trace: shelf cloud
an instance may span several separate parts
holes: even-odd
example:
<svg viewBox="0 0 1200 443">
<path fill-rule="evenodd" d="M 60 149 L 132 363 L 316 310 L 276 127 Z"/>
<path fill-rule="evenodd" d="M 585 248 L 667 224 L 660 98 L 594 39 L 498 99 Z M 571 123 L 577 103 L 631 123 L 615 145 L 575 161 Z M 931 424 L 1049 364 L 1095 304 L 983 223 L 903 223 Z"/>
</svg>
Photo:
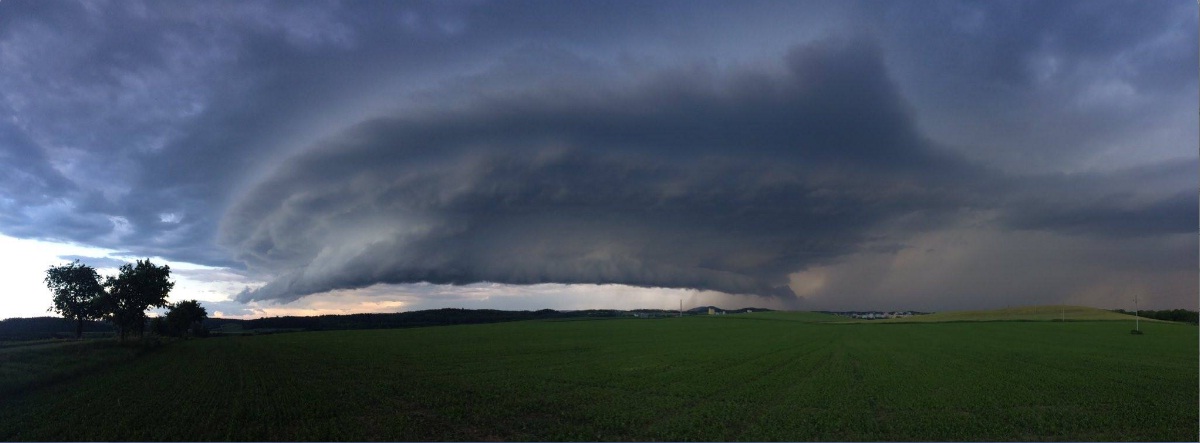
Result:
<svg viewBox="0 0 1200 443">
<path fill-rule="evenodd" d="M 107 264 L 117 257 L 153 257 L 219 269 L 193 293 L 227 295 L 223 312 L 247 312 L 235 307 L 378 295 L 392 289 L 424 301 L 446 296 L 444 291 L 411 290 L 421 282 L 486 292 L 505 285 L 538 285 L 582 300 L 604 291 L 569 290 L 568 286 L 695 289 L 704 294 L 757 295 L 780 306 L 926 309 L 994 307 L 1012 301 L 1115 306 L 1121 293 L 1141 290 L 1153 306 L 1195 308 L 1200 144 L 1196 4 L 1192 2 L 747 2 L 707 4 L 668 1 L 632 4 L 583 2 L 381 3 L 186 1 L 98 6 L 86 3 L 0 2 L 0 234 L 18 239 L 68 243 L 117 252 L 74 254 Z"/>
<path fill-rule="evenodd" d="M 1187 232 L 1197 202 L 1177 195 L 1123 210 L 1105 204 L 1062 206 L 1075 195 L 1005 201 L 996 197 L 1029 194 L 1052 178 L 1021 180 L 969 162 L 933 143 L 916 128 L 909 107 L 888 77 L 879 49 L 866 40 L 827 40 L 793 48 L 782 61 L 782 73 L 736 72 L 717 79 L 702 73 L 672 72 L 599 98 L 588 94 L 519 94 L 448 112 L 375 118 L 329 138 L 280 166 L 272 176 L 249 191 L 224 218 L 221 238 L 241 260 L 279 276 L 265 286 L 239 294 L 239 300 L 292 300 L 309 294 L 388 283 L 606 283 L 795 297 L 788 285 L 790 273 L 869 248 L 886 248 L 913 230 L 932 229 L 964 211 L 998 210 L 1002 221 L 1015 228 L 1122 235 Z M 1077 179 L 1061 179 L 1060 189 Z"/>
</svg>

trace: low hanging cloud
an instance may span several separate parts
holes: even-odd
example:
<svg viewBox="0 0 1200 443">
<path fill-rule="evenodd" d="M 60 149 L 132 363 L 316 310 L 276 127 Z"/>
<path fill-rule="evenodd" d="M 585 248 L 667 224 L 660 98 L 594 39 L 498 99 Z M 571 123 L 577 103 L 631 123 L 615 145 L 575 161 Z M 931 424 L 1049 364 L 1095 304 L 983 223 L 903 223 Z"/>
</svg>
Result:
<svg viewBox="0 0 1200 443">
<path fill-rule="evenodd" d="M 1109 239 L 1136 238 L 1197 232 L 1200 207 L 1195 191 L 1198 184 L 1196 174 L 1198 164 L 1194 158 L 1154 163 L 1115 171 L 1073 175 L 1061 174 L 1025 177 L 1013 181 L 1004 188 L 1007 201 L 1005 211 L 999 219 L 999 224 L 1011 229 L 1051 231 L 1069 235 L 1084 235 Z"/>
<path fill-rule="evenodd" d="M 729 293 L 796 297 L 789 285 L 791 274 L 861 252 L 901 250 L 912 235 L 961 221 L 966 214 L 1006 230 L 1042 230 L 1071 235 L 1122 237 L 1170 234 L 1195 225 L 1196 201 L 1179 198 L 1180 172 L 1196 166 L 1192 159 L 1121 174 L 1015 177 L 967 161 L 923 137 L 907 104 L 889 76 L 878 48 L 869 41 L 829 39 L 794 48 L 783 58 L 782 70 L 741 71 L 723 75 L 705 71 L 669 71 L 632 87 L 592 84 L 482 97 L 469 106 L 376 118 L 357 125 L 300 153 L 243 195 L 222 220 L 220 241 L 252 269 L 274 277 L 267 285 L 240 293 L 238 301 L 291 301 L 310 294 L 390 283 L 469 284 L 483 282 L 514 284 L 578 283 L 700 289 Z M 1134 196 L 1120 190 L 1140 175 L 1166 176 L 1169 182 Z"/>
<path fill-rule="evenodd" d="M 524 95 L 485 101 L 475 108 L 422 116 L 396 116 L 367 121 L 283 164 L 276 173 L 246 194 L 222 221 L 222 241 L 250 266 L 278 276 L 262 288 L 242 293 L 238 300 L 292 300 L 313 293 L 385 283 L 588 283 L 715 290 L 730 293 L 794 296 L 787 286 L 789 272 L 886 240 L 869 235 L 872 228 L 898 215 L 919 212 L 928 223 L 973 197 L 958 182 L 972 167 L 934 148 L 915 129 L 909 111 L 887 76 L 877 49 L 868 42 L 830 40 L 793 49 L 784 60 L 784 74 L 745 72 L 722 76 L 678 72 L 599 99 L 598 94 Z"/>
</svg>

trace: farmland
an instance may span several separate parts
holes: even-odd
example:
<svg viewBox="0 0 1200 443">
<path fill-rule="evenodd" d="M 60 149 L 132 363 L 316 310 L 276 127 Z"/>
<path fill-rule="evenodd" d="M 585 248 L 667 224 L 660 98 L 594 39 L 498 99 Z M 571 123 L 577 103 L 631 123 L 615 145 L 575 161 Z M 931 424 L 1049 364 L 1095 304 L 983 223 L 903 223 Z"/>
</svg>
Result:
<svg viewBox="0 0 1200 443">
<path fill-rule="evenodd" d="M 0 404 L 0 437 L 9 440 L 1168 440 L 1197 440 L 1197 327 L 1165 322 L 1142 322 L 1143 336 L 1129 335 L 1132 324 L 1124 321 L 1024 321 L 897 323 L 847 323 L 840 317 L 819 314 L 769 312 L 709 317 L 638 319 L 537 321 L 392 330 L 327 331 L 195 340 L 173 343 L 132 358 L 122 358 L 70 379 L 13 391 Z"/>
</svg>

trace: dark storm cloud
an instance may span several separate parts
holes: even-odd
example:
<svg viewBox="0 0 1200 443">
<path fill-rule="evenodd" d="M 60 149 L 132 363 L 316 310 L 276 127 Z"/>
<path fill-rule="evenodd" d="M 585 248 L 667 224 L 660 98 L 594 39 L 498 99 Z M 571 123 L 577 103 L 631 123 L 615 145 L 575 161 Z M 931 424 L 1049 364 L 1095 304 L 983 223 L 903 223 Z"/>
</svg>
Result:
<svg viewBox="0 0 1200 443">
<path fill-rule="evenodd" d="M 9 202 L 0 230 L 11 235 L 81 242 L 211 265 L 237 265 L 215 243 L 217 223 L 230 200 L 293 149 L 354 122 L 381 107 L 393 106 L 417 86 L 444 78 L 447 71 L 473 69 L 478 60 L 516 44 L 546 39 L 588 44 L 622 27 L 634 35 L 667 18 L 670 13 L 646 6 L 540 4 L 411 3 L 211 2 L 88 4 L 90 3 L 0 2 L 0 36 L 5 44 L 0 72 L 5 114 L 20 124 L 3 129 L 7 153 L 4 167 L 20 170 L 0 180 L 0 192 L 23 200 Z M 29 193 L 28 177 L 37 177 L 40 193 Z M 584 26 L 597 20 L 607 20 L 608 27 Z M 42 204 L 26 201 L 42 194 Z M 52 203 L 69 208 L 43 207 Z"/>
<path fill-rule="evenodd" d="M 1200 163 L 1194 160 L 1178 160 L 1102 173 L 1066 175 L 1060 174 L 1036 177 L 1023 177 L 1007 190 L 1010 203 L 1000 220 L 1001 224 L 1014 229 L 1044 230 L 1075 235 L 1087 235 L 1108 238 L 1121 238 L 1190 233 L 1200 229 L 1200 207 L 1196 193 Z"/>
<path fill-rule="evenodd" d="M 1017 228 L 1045 229 L 1061 232 L 1082 232 L 1118 236 L 1145 235 L 1157 235 L 1165 233 L 1184 233 L 1196 231 L 1200 226 L 1195 222 L 1198 209 L 1195 192 L 1183 192 L 1169 198 L 1153 202 L 1134 208 L 1124 208 L 1111 205 L 1097 205 L 1072 208 L 1063 208 L 1057 205 L 1041 208 L 1038 212 L 1031 211 L 1014 216 L 1010 223 Z"/>
<path fill-rule="evenodd" d="M 486 102 L 473 111 L 379 119 L 362 124 L 283 165 L 277 174 L 250 192 L 227 216 L 223 238 L 249 264 L 284 273 L 264 288 L 244 294 L 242 299 L 292 299 L 312 293 L 384 283 L 607 283 L 720 290 L 728 293 L 787 294 L 787 273 L 848 252 L 871 240 L 866 233 L 882 221 L 916 211 L 930 221 L 972 199 L 972 189 L 961 186 L 964 176 L 983 172 L 934 148 L 914 130 L 908 110 L 888 78 L 874 45 L 863 41 L 831 40 L 796 48 L 784 59 L 784 75 L 742 71 L 720 79 L 678 71 L 604 99 L 590 94 L 519 97 Z"/>
<path fill-rule="evenodd" d="M 899 255 L 916 233 L 936 232 L 967 219 L 996 230 L 1044 233 L 1092 242 L 1133 242 L 1195 231 L 1197 50 L 1195 2 L 649 3 L 561 2 L 259 2 L 87 3 L 3 1 L 0 12 L 0 233 L 20 237 L 60 240 L 215 266 L 247 267 L 272 283 L 241 298 L 290 300 L 309 293 L 389 282 L 617 283 L 779 294 L 790 273 L 868 253 Z"/>
<path fill-rule="evenodd" d="M 923 50 L 913 52 L 921 57 L 939 61 L 932 69 L 950 70 L 953 75 L 969 76 L 982 86 L 1008 85 L 1033 87 L 1048 74 L 1037 67 L 1038 57 L 1053 56 L 1058 59 L 1060 73 L 1068 74 L 1083 68 L 1127 69 L 1138 75 L 1137 87 L 1174 91 L 1196 81 L 1187 63 L 1197 59 L 1196 51 L 1186 51 L 1198 47 L 1195 39 L 1175 39 L 1183 36 L 1175 34 L 1195 27 L 1195 19 L 1186 17 L 1197 8 L 1194 3 L 1165 1 L 1153 3 L 1130 1 L 1088 2 L 1051 2 L 1029 1 L 996 2 L 980 1 L 930 1 L 925 8 L 914 8 L 907 4 L 893 3 L 884 8 L 864 9 L 865 13 L 889 20 L 885 23 L 898 36 L 923 45 Z M 1128 66 L 1098 64 L 1122 57 L 1133 57 Z M 1170 47 L 1177 43 L 1184 47 Z"/>
<path fill-rule="evenodd" d="M 789 294 L 787 274 L 861 250 L 898 250 L 903 233 L 933 229 L 965 211 L 998 211 L 1000 225 L 1105 238 L 1171 234 L 1195 226 L 1195 205 L 1179 189 L 1179 164 L 1170 166 L 1176 180 L 1146 194 L 1115 200 L 1119 186 L 1146 185 L 1129 174 L 1011 175 L 974 165 L 935 145 L 916 129 L 911 110 L 889 77 L 877 45 L 862 39 L 832 39 L 793 48 L 783 60 L 783 74 L 751 70 L 720 74 L 702 70 L 668 70 L 630 88 L 582 84 L 486 96 L 463 108 L 371 120 L 328 140 L 282 166 L 275 175 L 249 192 L 225 219 L 223 239 L 247 264 L 280 276 L 265 287 L 241 294 L 240 300 L 290 300 L 313 293 L 385 283 L 615 283 L 639 286 L 709 289 L 732 293 Z"/>
<path fill-rule="evenodd" d="M 451 38 L 454 23 L 466 12 L 452 5 L 357 4 L 345 9 L 334 3 L 278 3 L 214 2 L 169 4 L 132 2 L 103 6 L 85 3 L 5 2 L 0 5 L 5 58 L 0 70 L 7 114 L 19 124 L 0 128 L 4 140 L 5 168 L 17 171 L 0 179 L 0 191 L 18 201 L 9 202 L 0 229 L 7 234 L 79 242 L 213 265 L 235 265 L 214 243 L 217 222 L 230 196 L 296 142 L 289 137 L 308 137 L 361 105 L 363 96 L 377 92 L 388 76 L 411 80 L 415 73 L 459 59 L 472 50 L 472 42 Z"/>
<path fill-rule="evenodd" d="M 0 190 L 4 191 L 0 196 L 0 224 L 4 225 L 8 234 L 20 237 L 43 238 L 61 236 L 74 238 L 91 239 L 110 232 L 113 228 L 112 220 L 90 210 L 77 202 L 96 197 L 96 192 L 83 190 L 65 177 L 52 164 L 42 150 L 15 125 L 7 122 L 0 122 Z M 43 229 L 47 226 L 52 226 L 55 234 L 50 234 Z"/>
<path fill-rule="evenodd" d="M 26 192 L 5 195 L 12 202 L 5 202 L 19 207 L 45 203 L 58 194 L 74 191 L 74 186 L 49 164 L 48 160 L 32 141 L 25 137 L 23 133 L 11 123 L 0 122 L 0 172 L 0 185 L 7 189 L 20 189 Z"/>
<path fill-rule="evenodd" d="M 106 257 L 96 257 L 76 255 L 64 255 L 59 257 L 60 259 L 68 261 L 73 261 L 77 260 L 85 264 L 98 268 L 117 268 L 129 262 L 122 260 Z"/>
<path fill-rule="evenodd" d="M 1191 155 L 1198 131 L 1194 116 L 1197 103 L 1198 32 L 1195 2 L 1051 2 L 933 1 L 916 8 L 904 3 L 890 3 L 885 7 L 864 8 L 864 15 L 874 16 L 889 50 L 897 56 L 888 58 L 915 104 L 923 109 L 923 122 L 933 135 L 972 158 L 1012 171 L 1049 172 L 1108 168 L 1112 164 L 1148 159 L 1163 160 Z"/>
</svg>

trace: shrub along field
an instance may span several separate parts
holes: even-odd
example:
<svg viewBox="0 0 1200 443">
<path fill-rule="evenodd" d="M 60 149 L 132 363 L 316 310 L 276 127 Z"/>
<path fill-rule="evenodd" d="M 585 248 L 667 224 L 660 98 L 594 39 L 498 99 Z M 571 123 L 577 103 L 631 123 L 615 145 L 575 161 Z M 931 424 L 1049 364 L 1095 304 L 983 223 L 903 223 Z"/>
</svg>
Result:
<svg viewBox="0 0 1200 443">
<path fill-rule="evenodd" d="M 838 323 L 839 318 L 815 313 L 778 313 L 591 321 L 538 321 L 393 330 L 309 332 L 179 341 L 77 376 L 0 397 L 0 438 L 11 440 L 1077 440 L 1197 440 L 1198 332 L 1195 326 L 1160 322 L 1142 322 L 1143 336 L 1130 335 L 1132 324 L 1124 321 L 899 323 Z"/>
</svg>

